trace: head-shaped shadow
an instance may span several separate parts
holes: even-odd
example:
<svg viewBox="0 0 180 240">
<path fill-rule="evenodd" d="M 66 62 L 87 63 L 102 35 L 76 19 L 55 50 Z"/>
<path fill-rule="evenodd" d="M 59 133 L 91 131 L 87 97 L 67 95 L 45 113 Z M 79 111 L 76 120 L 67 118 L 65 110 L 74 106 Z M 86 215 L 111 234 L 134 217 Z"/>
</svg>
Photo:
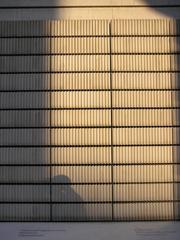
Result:
<svg viewBox="0 0 180 240">
<path fill-rule="evenodd" d="M 58 205 L 54 204 L 53 211 L 53 215 L 55 219 L 59 219 L 62 221 L 70 221 L 74 220 L 81 221 L 86 219 L 86 211 L 85 206 L 83 202 L 83 200 L 80 195 L 75 192 L 73 188 L 70 180 L 68 176 L 62 175 L 57 175 L 51 179 L 54 184 L 52 187 L 52 201 L 54 202 L 58 202 Z"/>
</svg>

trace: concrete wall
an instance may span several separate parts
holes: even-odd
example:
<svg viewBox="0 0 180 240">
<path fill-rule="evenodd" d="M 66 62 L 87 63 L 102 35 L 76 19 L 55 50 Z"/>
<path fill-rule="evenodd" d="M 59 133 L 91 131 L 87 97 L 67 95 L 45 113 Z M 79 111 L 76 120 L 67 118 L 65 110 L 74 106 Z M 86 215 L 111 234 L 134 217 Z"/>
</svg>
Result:
<svg viewBox="0 0 180 240">
<path fill-rule="evenodd" d="M 178 0 L 156 0 L 102 0 L 98 1 L 94 0 L 89 1 L 79 0 L 13 0 L 0 0 L 0 20 L 24 20 L 57 19 L 149 19 L 170 18 L 180 18 L 180 4 Z"/>
<path fill-rule="evenodd" d="M 0 220 L 13 220 L 52 221 L 61 220 L 163 220 L 179 218 L 179 168 L 178 147 L 180 143 L 179 136 L 179 45 L 180 25 L 178 20 L 174 21 L 180 14 L 180 4 L 176 1 L 88 1 L 44 1 L 0 1 L 0 49 L 1 53 L 0 60 L 0 146 L 0 179 L 1 183 L 0 192 Z M 43 20 L 47 21 L 32 21 L 4 22 L 3 20 Z M 49 21 L 49 19 L 64 20 L 64 21 Z M 54 182 L 53 186 L 47 185 Z"/>
</svg>

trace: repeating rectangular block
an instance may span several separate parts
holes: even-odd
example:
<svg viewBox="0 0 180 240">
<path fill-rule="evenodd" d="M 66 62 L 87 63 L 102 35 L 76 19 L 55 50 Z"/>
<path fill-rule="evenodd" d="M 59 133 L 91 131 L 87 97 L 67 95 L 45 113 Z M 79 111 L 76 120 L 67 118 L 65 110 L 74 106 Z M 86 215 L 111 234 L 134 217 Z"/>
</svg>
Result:
<svg viewBox="0 0 180 240">
<path fill-rule="evenodd" d="M 52 171 L 52 182 L 55 183 L 67 184 L 74 183 L 107 183 L 111 181 L 111 166 L 63 166 L 57 167 L 59 166 L 53 167 L 54 166 L 51 167 Z"/>
<path fill-rule="evenodd" d="M 107 20 L 72 20 L 68 21 L 64 20 L 59 21 L 57 20 L 53 20 L 55 21 L 51 21 L 51 36 L 94 36 L 109 35 L 109 21 Z"/>
<path fill-rule="evenodd" d="M 100 145 L 107 145 L 111 144 L 111 140 L 110 129 L 99 128 L 89 129 L 75 129 L 71 128 L 73 129 L 52 129 L 51 132 L 51 144 L 54 145 Z"/>
<path fill-rule="evenodd" d="M 111 44 L 112 42 L 112 53 L 127 54 L 137 53 L 142 54 L 156 54 L 175 53 L 179 51 L 179 46 L 180 38 L 178 37 L 171 37 L 167 36 L 157 37 L 153 36 L 149 37 L 149 36 L 142 37 L 142 36 L 135 37 L 131 37 L 125 36 L 127 37 L 112 37 Z"/>
<path fill-rule="evenodd" d="M 47 20 L 48 21 L 1 21 L 0 24 L 0 37 L 28 37 L 37 36 L 41 37 L 46 36 L 50 36 L 51 34 L 51 30 L 50 32 L 51 26 L 50 28 L 51 22 Z"/>
<path fill-rule="evenodd" d="M 178 92 L 169 90 L 167 91 L 160 91 L 156 90 L 150 91 L 137 91 L 134 90 L 130 91 L 114 91 L 112 95 L 112 103 L 113 107 L 128 108 L 149 108 L 147 107 L 154 108 L 160 108 L 165 107 L 167 108 L 178 107 L 179 102 L 178 104 L 177 98 Z"/>
<path fill-rule="evenodd" d="M 50 219 L 50 205 L 48 204 L 36 204 L 32 203 L 34 204 L 0 204 L 0 212 L 1 220 L 4 221 L 49 221 Z"/>
<path fill-rule="evenodd" d="M 111 204 L 53 204 L 53 220 L 56 221 L 90 221 L 97 220 L 101 221 L 105 219 L 107 220 L 111 220 L 112 218 L 112 213 Z"/>
<path fill-rule="evenodd" d="M 57 37 L 51 38 L 51 53 L 54 54 L 100 54 L 105 54 L 110 53 L 110 49 L 109 38 L 108 36 L 102 37 L 94 37 L 84 36 L 80 36 L 78 37 L 68 37 L 70 38 L 62 37 Z"/>
<path fill-rule="evenodd" d="M 100 72 L 105 71 L 109 71 L 110 67 L 109 56 L 107 55 L 61 55 L 52 55 L 51 58 L 51 71 L 54 72 L 83 72 L 96 71 Z M 45 61 L 48 61 L 46 58 L 45 59 Z M 37 71 L 36 68 L 35 71 Z"/>
<path fill-rule="evenodd" d="M 160 203 L 142 203 L 122 204 L 115 204 L 114 207 L 114 219 L 123 221 L 127 221 L 132 220 L 132 221 L 145 220 L 143 219 L 150 220 L 158 220 L 156 219 L 163 220 L 169 220 L 176 219 L 176 216 L 174 216 L 174 207 L 179 205 L 178 203 L 168 202 L 164 202 Z"/>
<path fill-rule="evenodd" d="M 51 137 L 50 139 L 51 134 L 49 129 L 0 129 L 0 145 L 3 146 L 26 146 L 30 145 L 37 146 L 49 145 L 50 143 Z"/>
<path fill-rule="evenodd" d="M 121 147 L 114 147 L 113 152 L 113 159 L 114 163 L 121 164 L 134 164 L 132 163 L 140 164 L 145 163 L 150 164 L 157 163 L 165 163 L 163 164 L 170 163 L 176 163 L 176 157 L 175 153 L 180 151 L 178 146 L 134 146 L 136 147 L 130 146 L 123 146 Z"/>
<path fill-rule="evenodd" d="M 110 110 L 63 110 L 59 111 L 51 111 L 51 126 L 59 126 L 84 127 L 92 126 L 96 127 L 105 126 L 110 126 L 111 122 L 111 115 Z"/>
<path fill-rule="evenodd" d="M 128 126 L 132 127 L 137 126 L 171 126 L 172 124 L 177 125 L 179 121 L 177 117 L 179 113 L 179 110 L 171 109 L 124 109 L 121 109 L 117 110 L 113 110 L 113 125 L 116 126 Z"/>
<path fill-rule="evenodd" d="M 133 184 L 115 184 L 113 194 L 115 202 L 116 201 L 122 201 L 126 202 L 133 201 L 147 202 L 148 201 L 171 201 L 175 200 L 173 194 L 174 189 L 174 185 L 177 186 L 177 184 L 168 183 L 154 184 L 135 184 L 131 183 Z"/>
<path fill-rule="evenodd" d="M 179 83 L 180 76 L 178 73 L 168 72 L 124 72 L 120 73 L 113 73 L 112 76 L 112 85 L 113 89 L 133 89 L 138 91 L 139 90 L 143 90 L 147 89 L 148 90 L 152 89 L 156 90 L 163 89 L 178 89 L 179 87 Z"/>
<path fill-rule="evenodd" d="M 111 147 L 67 147 L 63 147 L 59 148 L 57 147 L 51 149 L 52 159 L 52 163 L 57 164 L 95 164 L 100 163 L 107 164 L 112 162 L 111 155 Z"/>
<path fill-rule="evenodd" d="M 112 71 L 125 71 L 123 72 L 130 71 L 144 72 L 149 71 L 167 71 L 165 72 L 174 71 L 179 71 L 179 67 L 178 62 L 180 61 L 179 56 L 180 55 L 175 54 L 159 55 L 161 54 L 149 55 L 130 54 L 128 55 L 112 55 Z"/>
<path fill-rule="evenodd" d="M 70 185 L 66 184 L 68 185 L 53 185 L 52 188 L 52 201 L 59 202 L 82 202 L 80 203 L 87 202 L 97 202 L 111 201 L 112 199 L 112 189 L 110 185 Z"/>
<path fill-rule="evenodd" d="M 54 108 L 97 108 L 110 107 L 110 92 L 106 91 L 69 91 L 67 92 L 55 92 L 51 93 L 51 107 Z"/>
<path fill-rule="evenodd" d="M 11 147 L 5 148 L 1 147 L 0 152 L 0 164 L 4 164 L 15 165 L 22 164 L 26 165 L 37 164 L 49 164 L 50 162 L 50 148 L 46 147 L 37 147 L 31 148 L 29 147 L 27 148 L 19 146 L 18 148 Z"/>
<path fill-rule="evenodd" d="M 46 74 L 40 73 L 31 73 L 17 74 L 19 73 L 11 74 L 5 74 L 1 73 L 0 76 L 0 89 L 3 91 L 16 91 L 21 90 L 19 91 L 38 90 L 46 90 L 50 89 L 51 85 L 51 74 L 49 73 L 44 73 Z"/>
<path fill-rule="evenodd" d="M 50 167 L 44 166 L 1 166 L 0 171 L 0 179 L 1 183 L 42 183 L 47 182 L 45 183 L 50 183 Z"/>
<path fill-rule="evenodd" d="M 1 110 L 0 113 L 0 127 L 42 127 L 46 127 L 50 126 L 51 121 L 50 120 L 51 115 L 50 117 L 51 112 L 50 111 L 36 110 L 23 110 L 25 111 L 19 110 L 4 110 L 6 111 Z"/>
<path fill-rule="evenodd" d="M 42 37 L 36 38 L 29 38 L 25 37 L 27 38 L 2 38 L 0 41 L 0 50 L 1 54 L 8 55 L 16 55 L 20 54 L 24 55 L 29 54 L 51 54 L 51 38 L 46 38 Z"/>
<path fill-rule="evenodd" d="M 46 185 L 42 186 L 44 185 L 1 185 L 0 188 L 0 202 L 6 201 L 7 202 L 43 202 L 50 201 L 50 186 Z"/>
<path fill-rule="evenodd" d="M 113 35 L 128 36 L 137 36 L 135 35 L 142 36 L 158 36 L 175 35 L 179 33 L 179 20 L 165 19 L 148 19 L 150 20 L 144 19 L 121 19 L 117 20 L 112 20 L 111 34 Z"/>
<path fill-rule="evenodd" d="M 73 72 L 75 73 L 56 73 L 58 74 L 52 73 L 51 76 L 51 88 L 54 89 L 66 89 L 70 90 L 75 89 L 75 90 L 80 89 L 84 90 L 93 89 L 110 89 L 110 73 L 100 72 L 102 73 L 89 73 L 91 72 L 85 73 L 79 73 Z"/>
<path fill-rule="evenodd" d="M 179 138 L 177 139 L 173 136 L 171 128 L 162 127 L 160 128 L 156 127 L 152 128 L 151 127 L 148 127 L 144 128 L 117 128 L 113 129 L 113 144 L 126 145 L 154 145 L 179 144 Z M 178 128 L 175 130 L 178 131 Z"/>
<path fill-rule="evenodd" d="M 21 73 L 29 72 L 27 73 L 36 72 L 50 72 L 51 68 L 51 57 L 49 56 L 44 56 L 36 55 L 38 56 L 33 55 L 35 56 L 0 56 L 0 72 L 3 73 Z"/>
<path fill-rule="evenodd" d="M 115 166 L 113 169 L 114 174 L 113 177 L 114 177 L 113 181 L 119 183 L 134 183 L 139 182 L 137 183 L 162 182 L 172 182 L 178 180 L 177 178 L 176 180 L 174 175 L 173 177 L 173 165 L 168 165 L 164 164 L 166 165 L 139 165 Z M 180 168 L 177 166 L 176 164 L 176 168 Z"/>
</svg>

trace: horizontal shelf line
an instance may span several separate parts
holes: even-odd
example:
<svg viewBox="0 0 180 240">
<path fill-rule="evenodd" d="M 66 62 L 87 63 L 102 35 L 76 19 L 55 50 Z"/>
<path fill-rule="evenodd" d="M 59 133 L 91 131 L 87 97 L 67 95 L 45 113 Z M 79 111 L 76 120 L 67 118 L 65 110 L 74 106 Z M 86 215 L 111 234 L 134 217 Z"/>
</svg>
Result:
<svg viewBox="0 0 180 240">
<path fill-rule="evenodd" d="M 132 55 L 138 55 L 142 56 L 151 55 L 170 55 L 175 56 L 180 54 L 179 50 L 178 52 L 159 52 L 153 53 L 139 52 L 135 53 L 131 52 L 127 53 L 123 52 L 115 53 L 96 53 L 28 53 L 22 54 L 24 53 L 14 54 L 0 54 L 0 57 L 16 57 L 23 56 L 21 57 L 30 56 L 63 56 L 110 56 L 127 55 L 131 56 Z"/>
<path fill-rule="evenodd" d="M 120 145 L 116 144 L 116 145 L 105 144 L 103 145 L 0 145 L 0 148 L 31 148 L 35 148 L 39 147 L 40 148 L 44 147 L 55 148 L 61 148 L 59 147 L 66 148 L 74 148 L 78 147 L 82 148 L 89 147 L 153 147 L 157 146 L 155 147 L 172 146 L 180 146 L 180 144 L 124 144 Z"/>
<path fill-rule="evenodd" d="M 132 109 L 136 110 L 140 109 L 144 110 L 151 109 L 157 110 L 160 109 L 164 110 L 162 109 L 180 109 L 180 107 L 112 107 L 114 108 L 108 107 L 101 107 L 97 108 L 95 107 L 89 108 L 91 107 L 87 108 L 80 108 L 76 107 L 78 108 L 1 108 L 0 111 L 33 111 L 48 110 L 52 111 L 53 110 L 122 110 L 120 109 L 128 110 L 132 110 Z"/>
<path fill-rule="evenodd" d="M 145 201 L 141 200 L 137 201 L 78 201 L 80 202 L 76 201 L 67 202 L 59 201 L 22 201 L 24 202 L 18 201 L 0 201 L 0 205 L 9 204 L 13 205 L 14 204 L 47 204 L 51 205 L 56 204 L 62 205 L 60 204 L 69 204 L 67 205 L 76 204 L 82 204 L 80 205 L 87 204 L 140 204 L 145 203 L 143 204 L 154 203 L 180 203 L 180 200 L 144 200 Z"/>
<path fill-rule="evenodd" d="M 113 71 L 107 70 L 103 70 L 101 71 L 38 71 L 34 72 L 30 71 L 23 71 L 9 72 L 11 71 L 4 72 L 0 72 L 0 76 L 2 74 L 12 75 L 13 74 L 51 74 L 49 73 L 54 74 L 64 74 L 75 73 L 73 74 L 77 73 L 79 74 L 88 73 L 86 74 L 91 73 L 110 73 L 111 71 L 112 75 L 114 73 L 180 73 L 180 70 L 174 71 L 175 70 L 169 71 L 163 71 L 159 70 L 153 71 L 154 70 L 150 71 L 130 71 L 132 70 L 128 71 L 119 71 L 111 70 Z"/>
<path fill-rule="evenodd" d="M 55 185 L 88 185 L 108 185 L 112 186 L 112 182 L 95 182 L 97 183 L 90 182 L 84 183 L 86 182 L 81 183 L 83 182 L 72 183 L 74 182 L 68 183 L 53 183 L 49 181 L 50 182 L 0 182 L 0 185 L 48 185 L 49 187 Z M 146 181 L 148 182 L 113 182 L 114 185 L 138 185 L 155 184 L 180 184 L 180 182 L 176 181 L 155 181 L 150 182 Z"/>
<path fill-rule="evenodd" d="M 42 35 L 23 35 L 23 34 L 18 36 L 13 34 L 11 35 L 0 36 L 0 39 L 32 39 L 36 38 L 41 39 L 48 38 L 106 38 L 109 40 L 110 35 L 108 33 L 105 35 L 90 35 L 92 34 L 82 35 L 78 34 L 74 35 L 53 35 L 55 34 L 49 35 L 46 34 Z M 164 38 L 169 37 L 173 38 L 180 37 L 180 34 L 159 34 L 133 34 L 133 33 L 128 35 L 126 34 L 113 34 L 111 35 L 111 39 L 119 37 L 122 38 L 130 38 L 134 37 L 143 38 L 150 38 L 148 37 L 155 38 L 162 37 Z"/>
<path fill-rule="evenodd" d="M 179 92 L 180 90 L 180 88 L 174 89 L 172 88 L 171 90 L 170 88 L 166 89 L 159 88 L 143 89 L 129 89 L 125 88 L 127 89 L 47 89 L 37 90 L 33 89 L 27 90 L 0 90 L 0 93 L 17 93 L 15 92 L 19 93 L 38 92 L 118 92 L 120 91 L 131 92 L 135 91 L 140 92 L 153 91 L 157 92 L 162 91 L 168 92 L 175 91 Z"/>
<path fill-rule="evenodd" d="M 103 5 L 99 4 L 95 5 L 58 5 L 58 3 L 55 7 L 52 3 L 52 5 L 36 5 L 26 6 L 22 5 L 18 6 L 13 5 L 7 6 L 4 5 L 3 7 L 1 4 L 0 9 L 6 9 L 10 10 L 15 9 L 61 9 L 61 8 L 63 9 L 68 8 L 66 9 L 73 8 L 93 8 L 130 8 L 148 8 L 149 6 L 150 5 L 140 4 L 131 4 L 123 5 L 125 4 L 105 5 L 107 4 Z M 180 7 L 180 5 L 178 4 L 152 4 L 151 7 L 154 8 L 175 8 Z"/>
<path fill-rule="evenodd" d="M 23 126 L 15 127 L 11 126 L 7 127 L 0 126 L 0 129 L 10 129 L 8 130 L 15 129 L 110 129 L 115 128 L 113 129 L 120 128 L 128 128 L 126 129 L 133 128 L 180 128 L 180 125 L 161 125 L 147 126 L 149 125 L 143 126 L 114 126 L 108 125 L 110 126 L 40 126 L 36 127 L 32 126 Z"/>
<path fill-rule="evenodd" d="M 57 163 L 49 164 L 0 164 L 0 167 L 50 167 L 63 166 L 67 167 L 72 166 L 76 167 L 83 166 L 81 167 L 87 166 L 91 167 L 98 166 L 112 167 L 113 166 L 155 166 L 170 165 L 174 166 L 175 165 L 179 165 L 180 163 L 180 162 L 176 162 L 158 163 L 146 163 L 142 162 L 142 163 L 108 163 L 85 163 L 79 164 L 81 163 L 73 164 L 68 163 L 66 164 L 55 164 Z"/>
</svg>

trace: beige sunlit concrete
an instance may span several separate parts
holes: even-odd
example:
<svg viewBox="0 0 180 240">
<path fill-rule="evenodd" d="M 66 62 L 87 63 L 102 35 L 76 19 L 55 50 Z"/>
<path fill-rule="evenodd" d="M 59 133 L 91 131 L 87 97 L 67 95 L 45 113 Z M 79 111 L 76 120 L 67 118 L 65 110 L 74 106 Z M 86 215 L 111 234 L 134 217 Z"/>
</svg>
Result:
<svg viewBox="0 0 180 240">
<path fill-rule="evenodd" d="M 97 7 L 89 8 L 76 7 L 78 4 L 83 5 L 82 1 L 72 2 L 67 1 L 63 8 L 51 9 L 0 9 L 0 20 L 55 19 L 109 19 L 100 21 L 91 20 L 87 21 L 61 21 L 34 23 L 18 22 L 16 29 L 11 22 L 1 23 L 1 35 L 14 36 L 18 33 L 21 37 L 39 35 L 37 39 L 3 39 L 1 44 L 2 54 L 38 54 L 38 56 L 0 56 L 1 85 L 3 90 L 57 90 L 53 92 L 2 92 L 0 104 L 2 109 L 14 109 L 1 112 L 1 127 L 50 127 L 72 127 L 59 129 L 1 129 L 0 145 L 23 145 L 28 146 L 55 145 L 51 150 L 47 148 L 1 149 L 1 163 L 19 164 L 25 163 L 43 164 L 50 163 L 63 164 L 67 166 L 54 166 L 50 173 L 50 167 L 44 166 L 27 167 L 11 166 L 11 170 L 6 166 L 1 168 L 0 181 L 5 182 L 49 182 L 52 176 L 52 182 L 69 183 L 105 183 L 97 185 L 79 185 L 75 184 L 62 190 L 68 194 L 64 197 L 59 186 L 52 186 L 52 197 L 54 201 L 112 201 L 112 197 L 116 201 L 159 201 L 161 202 L 116 203 L 113 207 L 115 220 L 159 219 L 172 219 L 178 216 L 178 204 L 170 202 L 179 199 L 178 186 L 171 183 L 179 180 L 177 165 L 173 165 L 178 160 L 176 147 L 169 146 L 180 142 L 178 132 L 172 125 L 177 125 L 179 121 L 178 116 L 179 111 L 171 107 L 179 107 L 178 94 L 178 85 L 179 57 L 175 54 L 179 49 L 179 38 L 174 37 L 177 33 L 176 25 L 180 22 L 170 21 L 164 18 L 179 17 L 179 8 L 168 8 L 173 3 L 166 0 L 167 8 L 150 8 L 147 2 L 139 1 L 100 1 Z M 80 219 L 112 219 L 112 206 L 108 203 L 79 205 L 81 204 L 53 204 L 53 216 L 55 220 Z M 50 211 L 50 206 L 46 204 L 37 204 L 31 205 L 4 205 L 0 210 L 2 219 L 20 219 L 24 217 L 28 219 L 49 219 Z M 10 187 L 7 191 L 1 188 L 5 201 L 31 200 L 36 201 L 49 201 L 50 188 L 39 186 L 33 189 L 24 190 L 22 195 L 13 194 L 14 189 Z M 84 163 L 91 164 L 105 163 L 107 166 L 77 166 Z M 62 110 L 34 110 L 40 108 L 67 108 Z M 77 108 L 112 108 L 120 109 L 96 109 L 86 110 Z M 122 6 L 103 7 L 103 5 L 115 4 Z M 112 181 L 117 183 L 113 188 L 108 183 Z M 65 1 L 56 1 L 55 4 L 65 4 Z M 72 128 L 77 126 L 81 127 L 90 126 L 91 128 Z M 112 152 L 111 144 L 122 145 L 114 147 Z M 13 110 L 24 108 L 24 112 Z M 28 114 L 28 108 L 33 108 L 32 112 Z M 101 149 L 93 145 L 104 145 Z M 112 20 L 125 18 L 133 20 Z M 141 19 L 162 19 L 160 20 L 139 20 Z M 76 148 L 70 145 L 84 145 Z M 169 15 L 165 12 L 161 9 L 169 10 Z M 110 52 L 115 54 L 110 59 Z M 112 161 L 118 165 L 111 166 Z M 44 53 L 49 56 L 39 56 Z M 32 198 L 36 193 L 38 198 Z M 33 4 L 26 0 L 26 4 Z M 67 164 L 76 164 L 68 167 Z M 96 4 L 92 0 L 91 5 Z M 101 71 L 96 73 L 89 71 Z M 92 90 L 84 92 L 80 90 Z M 49 4 L 47 0 L 43 3 Z M 38 1 L 32 3 L 36 5 Z M 150 2 L 155 5 L 155 1 Z M 0 6 L 6 3 L 2 2 Z M 144 146 L 135 146 L 139 144 Z"/>
</svg>

